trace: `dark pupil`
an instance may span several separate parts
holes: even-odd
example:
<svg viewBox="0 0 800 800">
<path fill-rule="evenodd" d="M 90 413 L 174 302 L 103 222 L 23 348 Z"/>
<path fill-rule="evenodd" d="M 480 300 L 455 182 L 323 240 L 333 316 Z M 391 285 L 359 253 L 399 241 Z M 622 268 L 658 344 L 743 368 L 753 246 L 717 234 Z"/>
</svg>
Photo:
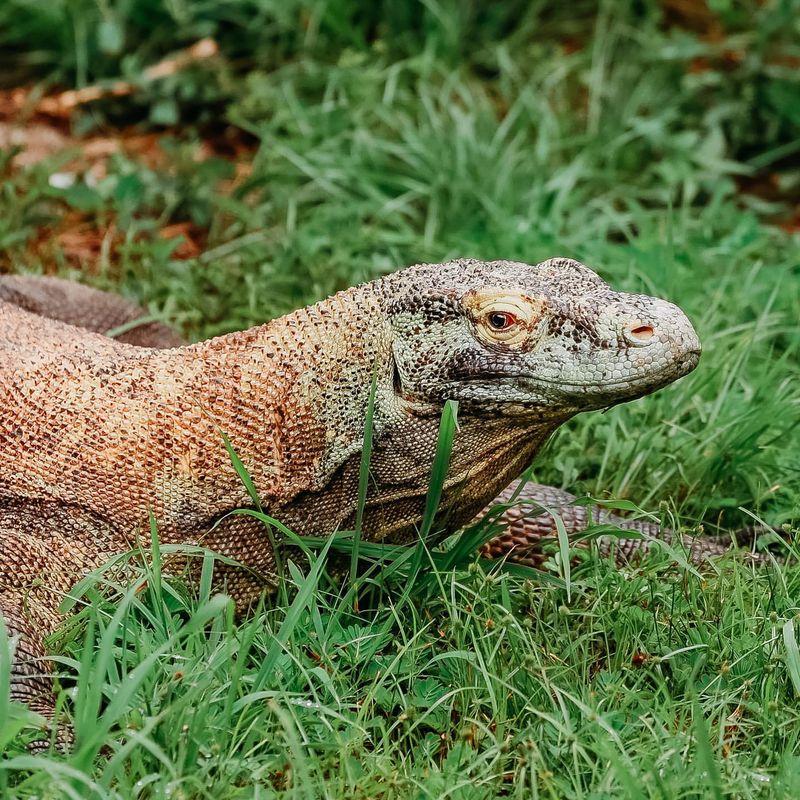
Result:
<svg viewBox="0 0 800 800">
<path fill-rule="evenodd" d="M 496 329 L 502 329 L 508 327 L 511 323 L 510 315 L 498 312 L 495 312 L 489 315 L 489 324 Z"/>
</svg>

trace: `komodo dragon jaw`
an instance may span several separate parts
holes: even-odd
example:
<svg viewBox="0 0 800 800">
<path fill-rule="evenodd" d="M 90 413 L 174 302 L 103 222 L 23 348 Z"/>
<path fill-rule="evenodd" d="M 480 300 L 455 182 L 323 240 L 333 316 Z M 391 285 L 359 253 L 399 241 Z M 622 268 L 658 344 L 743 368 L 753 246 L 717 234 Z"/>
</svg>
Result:
<svg viewBox="0 0 800 800">
<path fill-rule="evenodd" d="M 372 375 L 377 379 L 370 489 L 363 527 L 365 537 L 400 542 L 412 539 L 423 512 L 442 403 L 451 398 L 460 402 L 459 427 L 441 504 L 450 530 L 466 522 L 527 467 L 546 438 L 561 422 L 580 411 L 612 405 L 653 391 L 694 369 L 699 356 L 698 339 L 682 312 L 662 300 L 613 292 L 595 273 L 573 260 L 553 259 L 538 265 L 468 260 L 410 267 L 250 330 L 182 347 L 163 325 L 129 330 L 126 345 L 97 334 L 133 321 L 139 310 L 113 296 L 58 281 L 0 277 L 0 608 L 12 633 L 20 637 L 12 694 L 47 713 L 53 704 L 42 678 L 43 639 L 57 624 L 60 595 L 115 553 L 127 550 L 153 509 L 162 542 L 201 543 L 247 565 L 249 571 L 225 571 L 226 589 L 243 606 L 275 581 L 274 560 L 261 524 L 247 516 L 226 517 L 229 511 L 252 502 L 231 463 L 220 432 L 226 432 L 252 476 L 266 511 L 302 535 L 325 534 L 352 523 L 358 495 L 359 469 Z M 489 553 L 506 555 L 526 534 L 526 524 L 514 519 L 512 544 Z M 543 526 L 537 524 L 530 540 L 540 540 Z"/>
</svg>

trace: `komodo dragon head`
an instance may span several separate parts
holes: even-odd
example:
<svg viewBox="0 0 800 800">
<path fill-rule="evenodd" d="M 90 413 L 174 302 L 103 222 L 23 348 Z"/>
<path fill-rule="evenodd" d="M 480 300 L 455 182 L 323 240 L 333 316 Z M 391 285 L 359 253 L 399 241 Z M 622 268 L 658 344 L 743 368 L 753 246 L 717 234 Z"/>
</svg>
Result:
<svg viewBox="0 0 800 800">
<path fill-rule="evenodd" d="M 399 393 L 411 403 L 439 405 L 446 399 L 454 399 L 473 413 L 538 413 L 559 416 L 610 406 L 653 392 L 695 369 L 700 355 L 700 343 L 690 321 L 676 305 L 653 297 L 616 292 L 588 267 L 567 258 L 555 258 L 534 266 L 509 261 L 487 262 L 460 260 L 441 265 L 425 265 L 402 271 L 387 279 L 391 289 L 387 312 L 395 334 L 393 348 Z"/>
</svg>

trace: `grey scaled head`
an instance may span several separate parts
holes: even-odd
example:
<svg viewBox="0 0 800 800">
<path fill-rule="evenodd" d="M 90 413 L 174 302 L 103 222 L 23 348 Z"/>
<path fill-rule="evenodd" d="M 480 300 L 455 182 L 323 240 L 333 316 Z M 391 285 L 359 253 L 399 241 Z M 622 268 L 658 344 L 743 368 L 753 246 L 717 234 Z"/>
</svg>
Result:
<svg viewBox="0 0 800 800">
<path fill-rule="evenodd" d="M 555 258 L 534 266 L 517 262 L 461 260 L 438 265 L 418 265 L 385 278 L 386 311 L 392 330 L 397 390 L 411 405 L 436 406 L 451 398 L 476 411 L 519 413 L 531 409 L 569 415 L 585 410 L 609 406 L 650 393 L 692 371 L 699 361 L 700 343 L 690 321 L 677 306 L 654 297 L 616 292 L 588 267 L 567 258 Z"/>
</svg>

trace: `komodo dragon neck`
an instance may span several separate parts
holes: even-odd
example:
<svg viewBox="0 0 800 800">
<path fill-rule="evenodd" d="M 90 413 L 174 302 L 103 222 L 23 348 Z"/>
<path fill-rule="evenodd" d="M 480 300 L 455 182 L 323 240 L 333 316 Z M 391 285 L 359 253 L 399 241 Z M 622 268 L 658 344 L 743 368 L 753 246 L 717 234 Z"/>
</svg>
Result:
<svg viewBox="0 0 800 800">
<path fill-rule="evenodd" d="M 369 293 L 355 289 L 266 325 L 181 348 L 153 351 L 114 343 L 104 338 L 3 305 L 4 321 L 14 315 L 21 350 L 10 345 L 7 359 L 0 352 L 0 456 L 4 462 L 0 495 L 69 504 L 96 513 L 120 529 L 140 525 L 152 509 L 166 536 L 193 528 L 250 501 L 225 449 L 222 434 L 226 434 L 250 471 L 267 507 L 283 505 L 299 492 L 320 490 L 330 475 L 360 444 L 369 386 L 362 383 L 374 364 L 388 368 L 388 350 L 377 305 Z M 59 425 L 42 425 L 43 418 L 64 420 Z M 363 326 L 351 324 L 363 317 Z"/>
</svg>

